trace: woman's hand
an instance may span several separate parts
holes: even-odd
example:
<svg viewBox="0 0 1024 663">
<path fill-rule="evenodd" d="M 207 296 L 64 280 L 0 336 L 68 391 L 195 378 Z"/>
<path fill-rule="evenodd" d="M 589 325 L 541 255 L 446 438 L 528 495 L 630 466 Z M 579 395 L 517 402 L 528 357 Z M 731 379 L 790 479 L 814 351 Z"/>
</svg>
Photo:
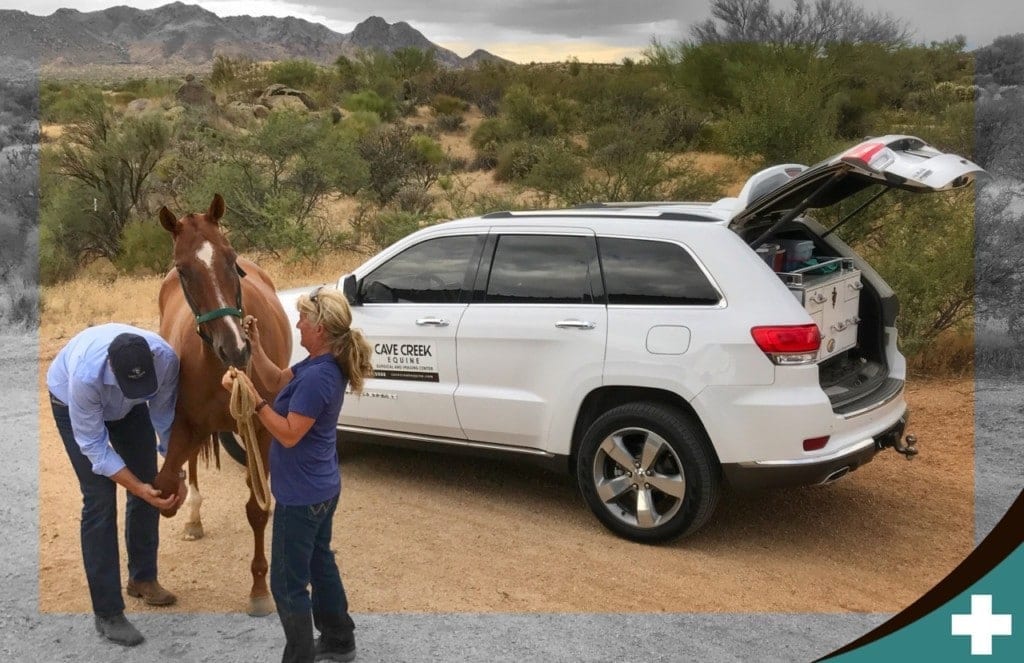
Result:
<svg viewBox="0 0 1024 663">
<path fill-rule="evenodd" d="M 233 390 L 234 382 L 239 379 L 248 391 L 253 400 L 258 401 L 260 396 L 248 375 L 234 367 L 229 367 L 222 377 L 221 384 L 224 389 L 230 392 Z"/>
<path fill-rule="evenodd" d="M 243 335 L 250 341 L 250 345 L 254 348 L 261 347 L 257 318 L 251 315 L 246 315 L 242 323 L 242 327 Z"/>
</svg>

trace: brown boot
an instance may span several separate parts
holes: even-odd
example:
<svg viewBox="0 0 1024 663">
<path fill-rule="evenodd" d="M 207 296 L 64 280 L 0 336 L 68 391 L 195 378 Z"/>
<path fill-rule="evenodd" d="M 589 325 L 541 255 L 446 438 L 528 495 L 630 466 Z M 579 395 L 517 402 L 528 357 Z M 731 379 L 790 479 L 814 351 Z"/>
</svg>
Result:
<svg viewBox="0 0 1024 663">
<path fill-rule="evenodd" d="M 146 604 L 154 606 L 167 606 L 176 603 L 176 596 L 161 586 L 156 579 L 149 581 L 135 581 L 129 580 L 127 584 L 126 591 L 128 595 L 133 597 L 142 598 Z"/>
</svg>

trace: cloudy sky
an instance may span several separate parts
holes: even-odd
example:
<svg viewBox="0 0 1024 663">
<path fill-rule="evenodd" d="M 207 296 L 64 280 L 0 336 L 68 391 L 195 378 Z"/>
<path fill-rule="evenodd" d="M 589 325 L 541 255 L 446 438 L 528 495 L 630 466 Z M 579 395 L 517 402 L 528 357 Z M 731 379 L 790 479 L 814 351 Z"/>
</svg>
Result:
<svg viewBox="0 0 1024 663">
<path fill-rule="evenodd" d="M 391 23 L 406 21 L 432 41 L 465 56 L 479 47 L 516 62 L 561 61 L 574 56 L 585 62 L 618 62 L 625 56 L 635 57 L 656 37 L 667 44 L 688 37 L 690 24 L 708 17 L 708 0 L 343 0 L 339 3 L 328 0 L 199 0 L 195 3 L 221 16 L 244 15 L 294 16 L 323 24 L 340 33 L 350 32 L 356 24 L 375 14 Z M 854 0 L 870 11 L 884 10 L 908 23 L 918 41 L 927 42 L 964 34 L 971 48 L 990 43 L 996 36 L 1024 32 L 1024 12 L 1018 10 L 1019 0 Z M 167 4 L 167 0 L 35 0 L 29 12 L 46 16 L 62 6 L 90 12 L 118 4 L 147 9 Z M 0 0 L 0 8 L 25 10 L 25 0 Z M 789 6 L 790 0 L 774 1 L 775 6 Z"/>
</svg>

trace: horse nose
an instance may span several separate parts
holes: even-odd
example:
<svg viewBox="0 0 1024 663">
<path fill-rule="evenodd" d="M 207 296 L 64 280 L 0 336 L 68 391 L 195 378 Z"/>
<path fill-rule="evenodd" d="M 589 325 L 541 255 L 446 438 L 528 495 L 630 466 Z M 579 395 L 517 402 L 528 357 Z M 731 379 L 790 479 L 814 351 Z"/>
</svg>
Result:
<svg viewBox="0 0 1024 663">
<path fill-rule="evenodd" d="M 240 368 L 244 368 L 248 366 L 251 356 L 251 352 L 248 342 L 241 346 L 220 344 L 217 348 L 217 353 L 222 362 L 227 366 L 234 366 Z"/>
</svg>

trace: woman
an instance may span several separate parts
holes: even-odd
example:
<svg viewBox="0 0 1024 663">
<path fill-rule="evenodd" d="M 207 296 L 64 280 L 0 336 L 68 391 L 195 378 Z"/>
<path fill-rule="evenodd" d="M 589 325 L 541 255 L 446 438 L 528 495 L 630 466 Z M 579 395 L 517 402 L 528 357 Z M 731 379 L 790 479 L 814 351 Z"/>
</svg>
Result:
<svg viewBox="0 0 1024 663">
<path fill-rule="evenodd" d="M 253 349 L 252 368 L 262 383 L 280 391 L 270 408 L 246 374 L 229 369 L 221 380 L 228 391 L 239 378 L 254 400 L 256 416 L 273 437 L 270 450 L 270 483 L 275 502 L 271 556 L 271 589 L 286 636 L 283 662 L 350 661 L 355 658 L 354 624 L 348 612 L 347 598 L 331 548 L 332 522 L 340 494 L 341 483 L 336 447 L 336 427 L 347 383 L 356 394 L 362 390 L 364 378 L 371 374 L 370 347 L 360 330 L 351 328 L 352 315 L 344 296 L 336 290 L 319 288 L 298 300 L 300 342 L 310 355 L 287 370 L 279 368 L 263 353 L 256 320 L 249 315 L 244 322 Z M 314 646 L 313 624 L 322 633 Z"/>
</svg>

